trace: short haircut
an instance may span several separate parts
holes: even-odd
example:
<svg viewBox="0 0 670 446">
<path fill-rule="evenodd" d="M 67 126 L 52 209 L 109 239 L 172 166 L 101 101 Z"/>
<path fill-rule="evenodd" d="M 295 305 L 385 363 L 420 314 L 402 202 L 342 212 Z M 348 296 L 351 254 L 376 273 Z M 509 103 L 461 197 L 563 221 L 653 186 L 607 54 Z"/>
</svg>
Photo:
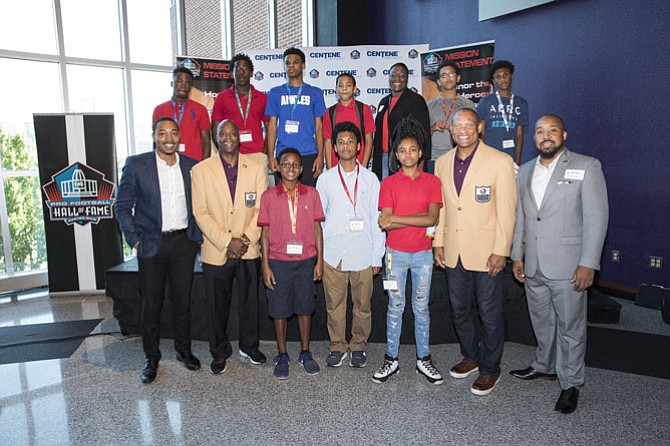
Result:
<svg viewBox="0 0 670 446">
<path fill-rule="evenodd" d="M 237 124 L 233 121 L 229 119 L 224 119 L 217 125 L 216 132 L 217 132 L 215 136 L 216 136 L 218 140 L 218 133 L 219 135 L 221 129 L 224 124 L 229 123 L 233 124 L 235 128 L 239 135 L 239 128 Z"/>
<path fill-rule="evenodd" d="M 537 127 L 537 123 L 541 120 L 547 118 L 552 118 L 558 121 L 563 129 L 564 132 L 565 130 L 565 124 L 563 120 L 560 116 L 553 114 L 546 114 L 541 116 L 540 117 L 536 122 L 534 127 Z"/>
<path fill-rule="evenodd" d="M 183 73 L 189 75 L 194 80 L 194 76 L 191 70 L 187 68 L 182 66 L 177 66 L 173 71 L 173 79 L 176 79 L 178 73 Z"/>
<path fill-rule="evenodd" d="M 339 80 L 343 77 L 348 77 L 352 79 L 354 87 L 356 87 L 356 80 L 353 74 L 345 72 L 344 72 L 342 73 L 341 73 L 337 76 L 335 85 L 337 86 L 339 82 Z"/>
<path fill-rule="evenodd" d="M 452 121 L 458 114 L 463 113 L 470 113 L 474 118 L 476 123 L 480 123 L 480 119 L 478 114 L 476 110 L 469 108 L 462 108 L 453 113 L 452 117 Z"/>
<path fill-rule="evenodd" d="M 437 68 L 436 74 L 436 78 L 439 77 L 441 70 L 446 67 L 452 67 L 455 71 L 457 75 L 460 75 L 460 70 L 456 62 L 450 60 L 446 60 L 439 64 Z"/>
<path fill-rule="evenodd" d="M 234 67 L 236 62 L 242 60 L 246 61 L 252 73 L 254 72 L 254 65 L 249 56 L 243 53 L 239 53 L 232 57 L 230 64 L 230 68 L 231 72 L 234 71 Z"/>
<path fill-rule="evenodd" d="M 293 154 L 297 156 L 299 158 L 301 165 L 302 163 L 302 156 L 300 152 L 297 149 L 289 147 L 282 150 L 277 158 L 278 161 L 282 161 L 280 160 L 285 156 L 289 154 Z"/>
<path fill-rule="evenodd" d="M 284 60 L 288 55 L 292 54 L 297 55 L 301 58 L 302 63 L 305 63 L 306 60 L 304 52 L 299 49 L 295 47 L 290 47 L 285 50 L 283 54 Z"/>
<path fill-rule="evenodd" d="M 157 127 L 159 123 L 164 121 L 168 121 L 172 122 L 179 130 L 179 126 L 177 122 L 173 118 L 165 116 L 164 116 L 157 118 L 152 124 L 152 132 L 155 132 Z"/>
<path fill-rule="evenodd" d="M 409 75 L 409 70 L 406 64 L 402 62 L 397 62 L 391 66 L 389 70 L 389 77 L 391 72 L 395 67 L 402 67 Z"/>
<path fill-rule="evenodd" d="M 506 60 L 499 60 L 493 63 L 493 66 L 492 64 L 489 73 L 489 77 L 491 81 L 496 71 L 503 68 L 507 68 L 510 72 L 510 73 L 514 73 L 514 70 L 515 66 L 510 62 Z"/>
<path fill-rule="evenodd" d="M 423 155 L 427 146 L 430 142 L 422 125 L 412 114 L 410 114 L 401 120 L 396 126 L 393 131 L 391 143 L 391 148 L 393 152 L 397 152 L 398 147 L 401 141 L 408 138 L 411 138 L 416 140 Z"/>
<path fill-rule="evenodd" d="M 342 121 L 344 122 L 337 123 L 333 129 L 332 134 L 332 144 L 336 146 L 336 140 L 339 134 L 343 132 L 349 132 L 353 133 L 359 145 L 361 142 L 361 133 L 359 129 L 353 122 L 347 121 Z"/>
</svg>

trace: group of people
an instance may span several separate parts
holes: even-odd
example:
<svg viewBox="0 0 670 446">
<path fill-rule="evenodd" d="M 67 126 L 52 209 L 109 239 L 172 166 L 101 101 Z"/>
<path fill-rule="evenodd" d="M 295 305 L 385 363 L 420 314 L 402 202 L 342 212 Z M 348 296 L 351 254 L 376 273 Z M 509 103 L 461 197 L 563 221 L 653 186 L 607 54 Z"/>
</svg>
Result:
<svg viewBox="0 0 670 446">
<path fill-rule="evenodd" d="M 575 410 L 583 383 L 586 339 L 586 289 L 591 285 L 600 260 L 608 221 L 607 192 L 600 161 L 567 150 L 565 124 L 558 115 L 544 115 L 535 123 L 533 139 L 539 155 L 519 168 L 528 103 L 511 92 L 514 65 L 498 60 L 490 69 L 495 91 L 476 105 L 457 94 L 459 67 L 450 61 L 440 65 L 435 76 L 440 95 L 427 103 L 406 86 L 409 71 L 403 63 L 395 63 L 389 71 L 390 94 L 381 100 L 375 121 L 368 106 L 355 100 L 355 77 L 345 73 L 337 77 L 338 102 L 326 110 L 321 90 L 303 82 L 304 52 L 290 47 L 283 56 L 287 82 L 271 89 L 267 96 L 250 85 L 254 65 L 248 56 L 238 53 L 231 62 L 235 84 L 217 96 L 210 125 L 207 115 L 187 96 L 194 77 L 183 67 L 174 70 L 172 99 L 156 108 L 152 129 L 155 151 L 127 157 L 114 208 L 127 242 L 137 250 L 142 305 L 142 336 L 146 362 L 139 378 L 147 384 L 156 379 L 159 361 L 160 317 L 166 282 L 174 310 L 174 344 L 178 359 L 191 371 L 202 367 L 190 348 L 190 289 L 195 258 L 200 249 L 207 302 L 207 328 L 212 374 L 222 374 L 233 351 L 227 328 L 232 296 L 239 297 L 239 355 L 257 366 L 268 360 L 259 349 L 259 290 L 264 284 L 277 344 L 273 375 L 278 379 L 288 378 L 287 323 L 296 314 L 300 340 L 299 362 L 310 376 L 321 370 L 310 351 L 311 316 L 315 308 L 315 281 L 323 280 L 330 341 L 325 366 L 340 367 L 348 357 L 350 367 L 366 367 L 374 276 L 383 272 L 383 285 L 388 295 L 386 322 L 387 345 L 382 364 L 371 379 L 382 384 L 399 371 L 398 353 L 409 273 L 416 345 L 416 372 L 435 385 L 444 381 L 430 353 L 430 291 L 434 265 L 445 269 L 452 316 L 463 359 L 449 370 L 450 377 L 460 379 L 479 373 L 470 390 L 477 395 L 488 395 L 500 380 L 504 335 L 502 300 L 503 271 L 510 257 L 514 277 L 525 285 L 529 311 L 538 342 L 535 361 L 527 368 L 509 372 L 522 380 L 558 379 L 562 390 L 554 409 L 567 414 Z M 346 333 L 347 298 L 350 293 L 353 306 L 350 335 Z M 277 186 L 270 187 L 267 170 L 277 173 Z M 219 154 L 210 157 L 210 133 Z"/>
</svg>

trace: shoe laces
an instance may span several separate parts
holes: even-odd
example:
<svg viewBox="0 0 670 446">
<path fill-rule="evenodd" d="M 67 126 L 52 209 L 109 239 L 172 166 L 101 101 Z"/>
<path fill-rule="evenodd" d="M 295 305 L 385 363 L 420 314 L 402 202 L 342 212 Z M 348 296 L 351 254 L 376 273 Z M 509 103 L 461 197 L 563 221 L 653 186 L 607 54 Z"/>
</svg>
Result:
<svg viewBox="0 0 670 446">
<path fill-rule="evenodd" d="M 381 373 L 385 373 L 391 371 L 393 367 L 395 361 L 391 360 L 385 359 L 383 364 L 380 370 Z"/>
<path fill-rule="evenodd" d="M 436 375 L 439 373 L 433 364 L 431 359 L 425 359 L 427 360 L 422 359 L 420 361 L 424 368 L 431 374 Z"/>
</svg>

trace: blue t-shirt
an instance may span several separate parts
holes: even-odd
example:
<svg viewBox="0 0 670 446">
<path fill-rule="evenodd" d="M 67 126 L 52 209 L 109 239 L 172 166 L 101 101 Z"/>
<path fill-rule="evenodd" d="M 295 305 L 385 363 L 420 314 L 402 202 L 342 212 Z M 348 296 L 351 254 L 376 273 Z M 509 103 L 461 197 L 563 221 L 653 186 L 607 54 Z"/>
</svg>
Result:
<svg viewBox="0 0 670 446">
<path fill-rule="evenodd" d="M 322 118 L 326 110 L 323 93 L 320 88 L 303 83 L 301 87 L 292 87 L 286 83 L 269 90 L 265 114 L 269 117 L 277 117 L 277 135 L 275 151 L 275 155 L 279 154 L 284 148 L 291 147 L 295 148 L 303 155 L 317 154 L 317 148 L 315 136 L 315 118 Z"/>
<path fill-rule="evenodd" d="M 491 93 L 480 100 L 477 106 L 477 112 L 480 118 L 486 121 L 485 142 L 488 145 L 509 154 L 514 160 L 516 156 L 517 134 L 517 126 L 522 126 L 527 127 L 529 124 L 529 114 L 527 101 L 518 95 L 514 95 L 513 100 L 513 110 L 510 109 L 511 102 L 511 98 L 499 97 L 504 107 L 502 110 L 495 93 Z M 514 140 L 514 146 L 506 148 L 503 147 L 503 140 Z M 503 113 L 508 122 L 508 126 L 506 127 Z"/>
</svg>

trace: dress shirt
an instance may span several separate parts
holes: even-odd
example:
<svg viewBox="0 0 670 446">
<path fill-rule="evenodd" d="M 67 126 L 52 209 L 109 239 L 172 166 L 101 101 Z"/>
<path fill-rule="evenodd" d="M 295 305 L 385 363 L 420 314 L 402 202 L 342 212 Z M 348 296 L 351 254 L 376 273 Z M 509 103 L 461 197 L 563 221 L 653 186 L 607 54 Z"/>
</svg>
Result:
<svg viewBox="0 0 670 446">
<path fill-rule="evenodd" d="M 232 202 L 234 203 L 235 198 L 237 181 L 238 175 L 238 168 L 237 163 L 239 163 L 239 156 L 236 164 L 232 165 L 228 163 L 220 156 L 228 184 L 230 192 Z"/>
<path fill-rule="evenodd" d="M 541 157 L 538 156 L 537 158 L 532 180 L 532 190 L 538 209 L 541 207 L 542 203 L 547 187 L 555 169 L 558 161 L 562 155 L 562 152 L 546 167 L 540 163 Z"/>
<path fill-rule="evenodd" d="M 184 229 L 188 227 L 188 213 L 184 185 L 184 181 L 179 163 L 179 155 L 175 154 L 177 157 L 177 161 L 174 165 L 170 166 L 156 154 L 157 167 L 161 200 L 162 231 L 167 232 Z"/>
<path fill-rule="evenodd" d="M 454 180 L 454 184 L 458 195 L 460 194 L 464 180 L 470 165 L 479 145 L 479 143 L 469 156 L 465 160 L 461 160 L 457 151 L 455 155 L 453 176 Z"/>
</svg>

